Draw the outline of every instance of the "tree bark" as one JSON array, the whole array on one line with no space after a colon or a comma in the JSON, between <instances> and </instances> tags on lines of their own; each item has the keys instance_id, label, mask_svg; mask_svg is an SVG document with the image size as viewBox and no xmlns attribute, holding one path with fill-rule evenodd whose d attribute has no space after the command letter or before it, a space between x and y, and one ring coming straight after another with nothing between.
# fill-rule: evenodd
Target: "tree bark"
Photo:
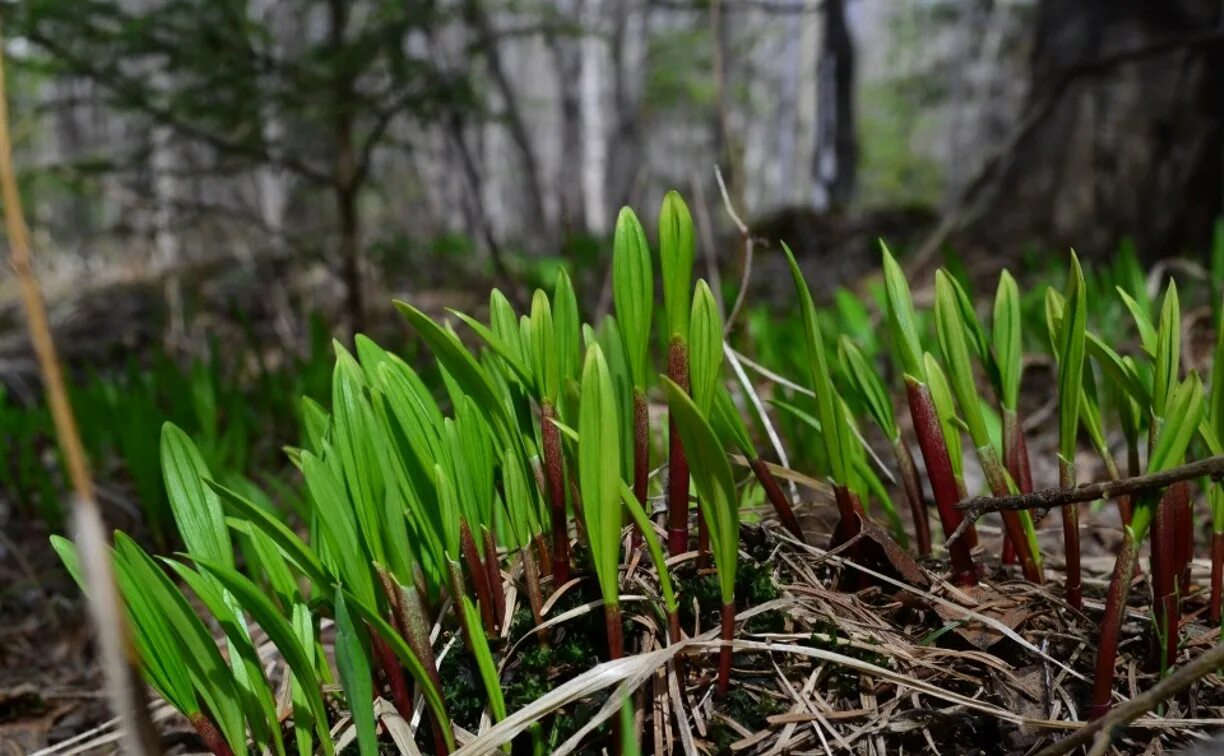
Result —
<instances>
[{"instance_id":1,"label":"tree bark","mask_svg":"<svg viewBox=\"0 0 1224 756\"><path fill-rule=\"evenodd\" d=\"M845 207L854 196L858 151L854 106L855 58L854 44L847 25L845 0L827 0L824 4L822 49L817 66L817 118L816 145L813 170L817 207L837 209Z\"/></svg>"},{"instance_id":2,"label":"tree bark","mask_svg":"<svg viewBox=\"0 0 1224 756\"><path fill-rule=\"evenodd\" d=\"M1215 0L1171 0L1161 3L1114 3L1103 0L1041 0L1035 26L1028 105L1015 134L966 189L952 218L959 215L946 242L958 250L987 249L992 255L1017 254L1035 244L1061 250L1073 245L1083 258L1113 255L1123 238L1132 237L1142 257L1149 259L1208 249L1212 227L1224 204L1224 38L1204 39L1203 34L1220 25L1223 6Z\"/></svg>"},{"instance_id":3,"label":"tree bark","mask_svg":"<svg viewBox=\"0 0 1224 756\"><path fill-rule=\"evenodd\" d=\"M339 229L339 246L338 251L347 293L347 307L351 330L357 333L365 330L365 309L360 256L360 222L357 205L359 187L356 182L356 161L353 141L354 113L354 83L350 75L337 68L335 72L333 111L333 138L334 144L333 189ZM339 54L345 47L345 37L349 14L349 4L344 0L329 0L329 32L333 53Z\"/></svg>"}]
</instances>

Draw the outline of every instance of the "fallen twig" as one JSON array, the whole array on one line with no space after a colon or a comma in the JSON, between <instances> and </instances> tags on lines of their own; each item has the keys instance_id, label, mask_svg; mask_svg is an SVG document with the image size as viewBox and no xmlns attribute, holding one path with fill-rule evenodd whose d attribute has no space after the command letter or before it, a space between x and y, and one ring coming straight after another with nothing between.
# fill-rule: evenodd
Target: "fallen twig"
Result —
<instances>
[{"instance_id":1,"label":"fallen twig","mask_svg":"<svg viewBox=\"0 0 1224 756\"><path fill-rule=\"evenodd\" d=\"M1224 479L1224 455L1218 455L1186 464L1157 473L1081 485L1073 488L1054 488L1002 497L980 496L963 500L955 506L965 513L965 519L948 540L948 544L955 542L967 528L983 515L992 512L1029 510L1038 509L1046 510L1067 505L1162 489L1171 484L1205 476L1215 480Z\"/></svg>"},{"instance_id":2,"label":"fallen twig","mask_svg":"<svg viewBox=\"0 0 1224 756\"><path fill-rule=\"evenodd\" d=\"M1220 643L1174 672L1153 687L1116 707L1109 713L1040 751L1036 756L1060 756L1086 744L1096 736L1088 756L1098 756L1105 753L1117 729L1131 722L1166 699L1179 693L1203 677L1215 671L1224 663L1224 643Z\"/></svg>"}]
</instances>

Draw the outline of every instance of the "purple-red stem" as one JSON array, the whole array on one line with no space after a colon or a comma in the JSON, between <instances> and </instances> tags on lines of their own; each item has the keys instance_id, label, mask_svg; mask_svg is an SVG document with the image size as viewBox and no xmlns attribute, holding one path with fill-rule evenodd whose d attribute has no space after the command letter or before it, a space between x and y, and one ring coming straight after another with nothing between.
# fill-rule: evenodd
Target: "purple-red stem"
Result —
<instances>
[{"instance_id":1,"label":"purple-red stem","mask_svg":"<svg viewBox=\"0 0 1224 756\"><path fill-rule=\"evenodd\" d=\"M1210 619L1213 624L1224 624L1224 619L1221 615L1221 599L1224 592L1224 532L1213 532L1211 541L1212 567L1210 589Z\"/></svg>"},{"instance_id":2,"label":"purple-red stem","mask_svg":"<svg viewBox=\"0 0 1224 756\"><path fill-rule=\"evenodd\" d=\"M1090 718L1095 719L1107 713L1112 705L1112 697L1114 673L1122 624L1129 596L1131 581L1138 559L1138 546L1131 528L1127 526L1124 530L1124 538L1117 557L1106 600L1104 616L1101 621L1095 670Z\"/></svg>"},{"instance_id":3,"label":"purple-red stem","mask_svg":"<svg viewBox=\"0 0 1224 756\"><path fill-rule=\"evenodd\" d=\"M732 602L722 604L720 619L720 637L726 644L721 647L719 653L719 663L717 683L717 694L720 698L728 693L732 660L732 650L730 644L734 637L735 619L735 606Z\"/></svg>"},{"instance_id":4,"label":"purple-red stem","mask_svg":"<svg viewBox=\"0 0 1224 756\"><path fill-rule=\"evenodd\" d=\"M749 465L773 507L782 525L797 539L801 542L806 543L801 526L788 500L768 465L763 459L757 457L749 460Z\"/></svg>"},{"instance_id":5,"label":"purple-red stem","mask_svg":"<svg viewBox=\"0 0 1224 756\"><path fill-rule=\"evenodd\" d=\"M910 506L911 516L914 526L917 545L920 556L930 556L932 547L929 518L916 465L909 447L902 438L898 437L893 443L895 460L905 495Z\"/></svg>"},{"instance_id":6,"label":"purple-red stem","mask_svg":"<svg viewBox=\"0 0 1224 756\"><path fill-rule=\"evenodd\" d=\"M605 618L609 657L610 661L623 658L624 648L622 613L618 605L605 604Z\"/></svg>"},{"instance_id":7,"label":"purple-red stem","mask_svg":"<svg viewBox=\"0 0 1224 756\"><path fill-rule=\"evenodd\" d=\"M1005 466L1022 494L1033 491L1031 468L1022 424L1015 410L1003 409L1003 441ZM1003 564L1013 565L1019 562L1016 546L1009 535L1005 533L1002 560Z\"/></svg>"},{"instance_id":8,"label":"purple-red stem","mask_svg":"<svg viewBox=\"0 0 1224 756\"><path fill-rule=\"evenodd\" d=\"M394 653L374 628L370 628L370 633L372 649L379 660L397 712L407 721L411 721L413 711L412 698L410 690L402 668Z\"/></svg>"},{"instance_id":9,"label":"purple-red stem","mask_svg":"<svg viewBox=\"0 0 1224 756\"><path fill-rule=\"evenodd\" d=\"M568 523L566 508L563 459L559 429L552 421L556 416L553 404L545 399L541 408L541 428L542 450L551 521L552 551L551 563L553 580L553 591L568 582L570 569Z\"/></svg>"},{"instance_id":10,"label":"purple-red stem","mask_svg":"<svg viewBox=\"0 0 1224 756\"><path fill-rule=\"evenodd\" d=\"M1083 606L1078 511L1078 505L1072 504L1060 508L1064 539L1064 549L1066 565L1066 598L1069 605L1076 610L1081 610ZM1060 486L1071 489L1076 483L1076 473L1073 461L1062 459L1060 454Z\"/></svg>"},{"instance_id":11,"label":"purple-red stem","mask_svg":"<svg viewBox=\"0 0 1224 756\"><path fill-rule=\"evenodd\" d=\"M635 387L633 395L634 473L634 481L633 488L635 496L644 509L649 512L648 499L649 455L649 414L647 400L643 389ZM634 527L631 544L633 548L640 548L643 540L642 533Z\"/></svg>"},{"instance_id":12,"label":"purple-red stem","mask_svg":"<svg viewBox=\"0 0 1224 756\"><path fill-rule=\"evenodd\" d=\"M543 598L540 583L539 570L535 559L532 555L530 547L526 547L521 550L524 566L524 577L530 606L534 622L537 628L536 632L538 641L542 648L548 646L548 630L539 626L543 624Z\"/></svg>"},{"instance_id":13,"label":"purple-red stem","mask_svg":"<svg viewBox=\"0 0 1224 756\"><path fill-rule=\"evenodd\" d=\"M674 556L688 551L689 481L689 467L679 432L676 426L674 416L669 413L669 447L667 505L668 519L668 554ZM687 347L683 339L674 336L669 343L668 358L668 377L685 392L689 392L689 371Z\"/></svg>"},{"instance_id":14,"label":"purple-red stem","mask_svg":"<svg viewBox=\"0 0 1224 756\"><path fill-rule=\"evenodd\" d=\"M1181 536L1178 512L1183 502L1188 502L1188 485L1184 482L1171 484L1159 501L1152 524L1151 574L1155 620L1163 641L1160 669L1162 677L1176 660L1179 638L1178 583L1180 568L1178 561L1184 549L1178 542Z\"/></svg>"},{"instance_id":15,"label":"purple-red stem","mask_svg":"<svg viewBox=\"0 0 1224 756\"><path fill-rule=\"evenodd\" d=\"M1185 496L1181 496L1176 500L1179 538L1177 542L1179 547L1178 566L1178 588L1179 602L1185 601L1190 592L1191 580L1191 563L1194 553L1194 530L1190 498L1188 491Z\"/></svg>"},{"instance_id":16,"label":"purple-red stem","mask_svg":"<svg viewBox=\"0 0 1224 756\"><path fill-rule=\"evenodd\" d=\"M463 519L460 523L460 530L461 550L473 583L480 611L487 633L493 635L496 631L493 615L491 589L486 569L481 559L468 523ZM461 600L456 595L456 601Z\"/></svg>"},{"instance_id":17,"label":"purple-red stem","mask_svg":"<svg viewBox=\"0 0 1224 756\"><path fill-rule=\"evenodd\" d=\"M1001 511L1007 535L1015 546L1025 579L1035 584L1042 584L1045 576L1030 547L1019 512L1013 511ZM993 496L1000 497L1007 496L1012 493L1007 483L1006 470L990 447L984 450L980 450L982 470Z\"/></svg>"},{"instance_id":18,"label":"purple-red stem","mask_svg":"<svg viewBox=\"0 0 1224 756\"><path fill-rule=\"evenodd\" d=\"M951 535L962 522L962 513L954 507L961 497L940 422L928 388L923 384L907 378L906 383L907 398L913 423L931 486L945 537ZM963 537L948 546L954 583L962 586L977 585L977 576L967 539ZM971 526L965 534L976 531Z\"/></svg>"},{"instance_id":19,"label":"purple-red stem","mask_svg":"<svg viewBox=\"0 0 1224 756\"><path fill-rule=\"evenodd\" d=\"M506 611L505 596L496 542L493 534L485 525L481 526L483 543L485 551L485 564L487 576L491 592L492 606L495 627L500 630Z\"/></svg>"},{"instance_id":20,"label":"purple-red stem","mask_svg":"<svg viewBox=\"0 0 1224 756\"><path fill-rule=\"evenodd\" d=\"M216 756L234 756L234 752L221 732L214 722L202 712L198 712L188 718L206 748Z\"/></svg>"}]
</instances>

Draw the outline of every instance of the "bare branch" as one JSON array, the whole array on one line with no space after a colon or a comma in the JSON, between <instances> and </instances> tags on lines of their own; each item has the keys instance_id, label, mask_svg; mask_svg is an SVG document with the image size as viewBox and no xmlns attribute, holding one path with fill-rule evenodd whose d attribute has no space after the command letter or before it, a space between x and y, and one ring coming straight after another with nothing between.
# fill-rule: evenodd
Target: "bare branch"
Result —
<instances>
[{"instance_id":1,"label":"bare branch","mask_svg":"<svg viewBox=\"0 0 1224 756\"><path fill-rule=\"evenodd\" d=\"M1082 485L1074 488L1051 488L1024 494L1000 497L982 496L967 499L957 504L957 508L965 512L965 519L946 543L952 543L974 522L988 512L1008 511L1047 510L1057 507L1162 489L1174 483L1205 476L1217 481L1224 478L1224 454L1189 463L1157 473Z\"/></svg>"}]
</instances>

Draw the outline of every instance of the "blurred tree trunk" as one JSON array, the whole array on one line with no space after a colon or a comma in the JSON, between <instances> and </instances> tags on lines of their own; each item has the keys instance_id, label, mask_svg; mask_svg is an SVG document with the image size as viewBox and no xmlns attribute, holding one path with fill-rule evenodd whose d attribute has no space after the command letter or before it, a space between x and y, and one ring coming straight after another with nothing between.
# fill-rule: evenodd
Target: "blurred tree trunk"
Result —
<instances>
[{"instance_id":1,"label":"blurred tree trunk","mask_svg":"<svg viewBox=\"0 0 1224 756\"><path fill-rule=\"evenodd\" d=\"M347 307L350 327L354 334L365 330L365 306L361 271L360 226L357 204L359 187L356 178L356 162L354 142L354 82L343 65L336 63L333 108L333 163L332 190L336 205L339 230L339 256L343 269L343 276L347 290ZM334 55L341 55L345 47L345 38L349 15L348 0L329 0L329 33Z\"/></svg>"},{"instance_id":2,"label":"blurred tree trunk","mask_svg":"<svg viewBox=\"0 0 1224 756\"><path fill-rule=\"evenodd\" d=\"M580 51L581 94L580 107L582 138L582 178L584 203L583 214L585 230L600 235L607 227L606 189L608 144L603 102L604 82L608 75L608 54L602 22L602 2L598 0L581 0L581 11L579 17L583 32L578 42Z\"/></svg>"},{"instance_id":3,"label":"blurred tree trunk","mask_svg":"<svg viewBox=\"0 0 1224 756\"><path fill-rule=\"evenodd\" d=\"M847 206L855 191L858 153L854 95L855 73L855 52L846 17L846 0L825 0L823 7L823 36L817 71L817 127L813 173L815 188L815 203L818 208L838 209Z\"/></svg>"},{"instance_id":4,"label":"blurred tree trunk","mask_svg":"<svg viewBox=\"0 0 1224 756\"><path fill-rule=\"evenodd\" d=\"M1152 3L1099 0L1042 0L1038 7L1031 64L1031 83L1026 110L1013 137L967 188L950 235L954 248L1020 252L1016 246L1035 242L1057 248L1075 247L1082 255L1108 256L1125 236L1133 237L1142 256L1151 258L1207 249L1212 225L1224 208L1224 41L1219 0L1168 0Z\"/></svg>"},{"instance_id":5,"label":"blurred tree trunk","mask_svg":"<svg viewBox=\"0 0 1224 756\"><path fill-rule=\"evenodd\" d=\"M611 206L615 208L632 203L634 186L639 178L644 147L642 142L640 101L644 64L644 40L648 27L649 4L640 7L632 3L614 1L610 50L612 74L612 100L613 112L609 119L613 125L608 147L606 195L611 198Z\"/></svg>"},{"instance_id":6,"label":"blurred tree trunk","mask_svg":"<svg viewBox=\"0 0 1224 756\"><path fill-rule=\"evenodd\" d=\"M581 34L577 27L579 15L575 6L579 3L568 0L557 0L555 10L557 16L576 27L572 30L548 34L548 42L554 58L557 75L560 132L558 136L560 148L557 188L561 227L565 234L570 235L586 231L583 213L585 202L583 175L582 73Z\"/></svg>"}]
</instances>

